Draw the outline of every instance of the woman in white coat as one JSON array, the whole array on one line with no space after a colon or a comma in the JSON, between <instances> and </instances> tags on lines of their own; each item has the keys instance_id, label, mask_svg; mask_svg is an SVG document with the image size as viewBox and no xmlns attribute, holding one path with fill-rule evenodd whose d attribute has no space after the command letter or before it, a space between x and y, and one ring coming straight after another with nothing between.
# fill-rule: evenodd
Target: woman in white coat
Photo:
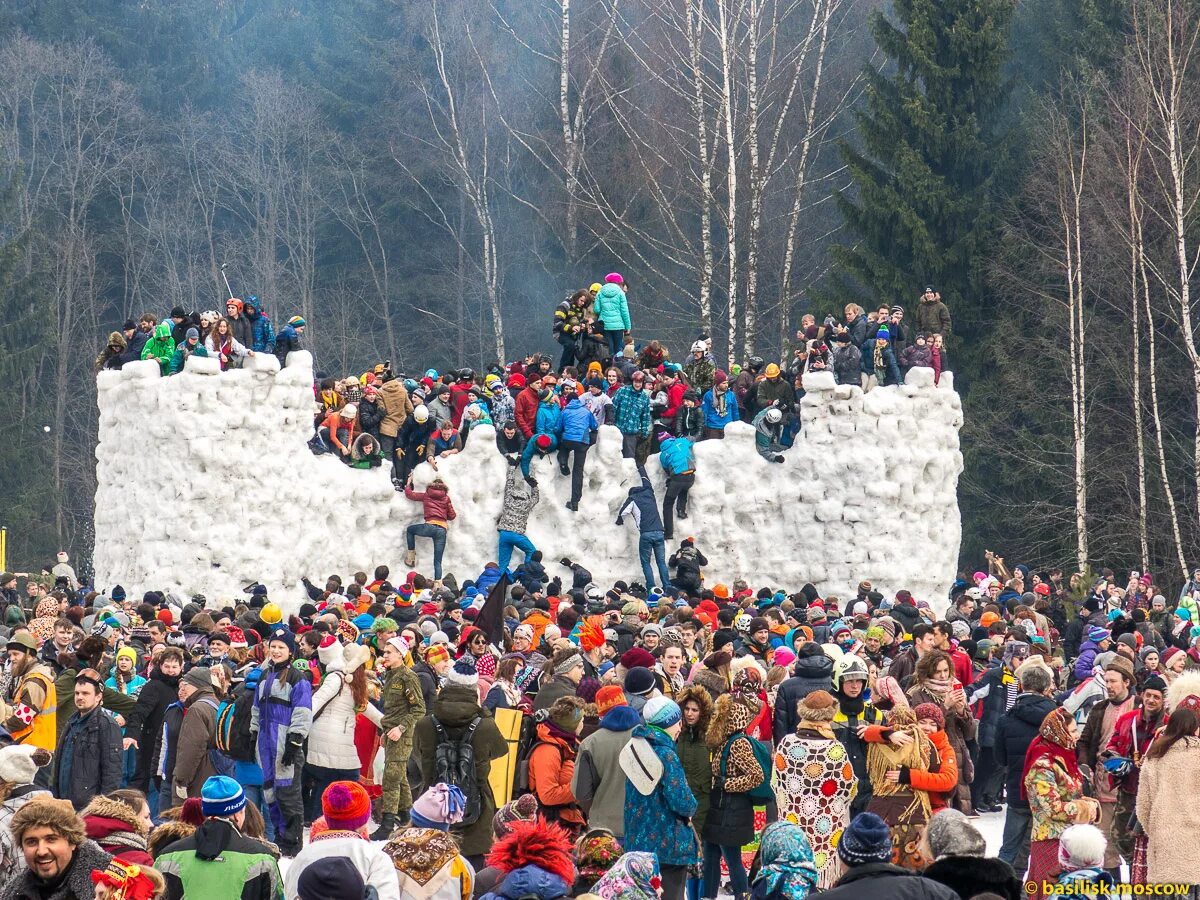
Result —
<instances>
[{"instance_id":1,"label":"woman in white coat","mask_svg":"<svg viewBox=\"0 0 1200 900\"><path fill-rule=\"evenodd\" d=\"M321 816L321 797L326 788L335 781L359 781L360 763L354 741L356 717L360 713L374 719L377 726L380 713L368 702L366 673L364 667L370 656L370 649L360 644L341 645L331 636L326 636L317 652L325 673L312 699L313 721L309 732L306 762L303 774L305 819L307 825Z\"/></svg>"},{"instance_id":2,"label":"woman in white coat","mask_svg":"<svg viewBox=\"0 0 1200 900\"><path fill-rule=\"evenodd\" d=\"M1200 898L1200 873L1195 850L1200 834L1200 812L1195 799L1200 792L1200 676L1189 673L1174 682L1168 690L1167 707L1170 713L1165 726L1154 739L1141 766L1136 801L1137 820L1146 833L1148 854L1147 882L1151 884L1170 883L1190 885L1190 892L1178 894L1190 898Z\"/></svg>"}]
</instances>

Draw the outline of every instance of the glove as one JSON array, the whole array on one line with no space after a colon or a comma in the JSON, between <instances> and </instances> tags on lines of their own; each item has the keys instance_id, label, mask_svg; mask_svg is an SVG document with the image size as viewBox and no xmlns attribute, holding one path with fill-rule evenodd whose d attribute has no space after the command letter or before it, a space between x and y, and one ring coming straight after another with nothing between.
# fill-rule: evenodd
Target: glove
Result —
<instances>
[{"instance_id":1,"label":"glove","mask_svg":"<svg viewBox=\"0 0 1200 900\"><path fill-rule=\"evenodd\" d=\"M778 463L783 463L785 460L784 456L780 455L776 455L773 460L773 462Z\"/></svg>"},{"instance_id":2,"label":"glove","mask_svg":"<svg viewBox=\"0 0 1200 900\"><path fill-rule=\"evenodd\" d=\"M300 755L302 744L302 740L289 737L280 761L285 765L290 766L294 764Z\"/></svg>"},{"instance_id":3,"label":"glove","mask_svg":"<svg viewBox=\"0 0 1200 900\"><path fill-rule=\"evenodd\" d=\"M181 784L177 784L174 789L175 795L178 799L186 800L188 797L188 789L186 785Z\"/></svg>"},{"instance_id":4,"label":"glove","mask_svg":"<svg viewBox=\"0 0 1200 900\"><path fill-rule=\"evenodd\" d=\"M623 516L618 516L616 520L616 524L620 526L621 525L623 525Z\"/></svg>"},{"instance_id":5,"label":"glove","mask_svg":"<svg viewBox=\"0 0 1200 900\"><path fill-rule=\"evenodd\" d=\"M537 482L536 478L531 475L527 475L523 477L527 484L531 486L537 486L538 482Z\"/></svg>"}]
</instances>

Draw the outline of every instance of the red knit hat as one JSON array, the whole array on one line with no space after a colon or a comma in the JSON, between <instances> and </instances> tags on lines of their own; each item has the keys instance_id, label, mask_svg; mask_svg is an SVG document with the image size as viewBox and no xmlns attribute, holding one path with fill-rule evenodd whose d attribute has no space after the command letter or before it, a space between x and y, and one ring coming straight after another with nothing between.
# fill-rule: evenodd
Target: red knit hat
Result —
<instances>
[{"instance_id":1,"label":"red knit hat","mask_svg":"<svg viewBox=\"0 0 1200 900\"><path fill-rule=\"evenodd\" d=\"M371 801L365 789L356 782L338 781L331 784L322 795L322 809L327 823L332 830L356 831L370 821L371 811Z\"/></svg>"},{"instance_id":2,"label":"red knit hat","mask_svg":"<svg viewBox=\"0 0 1200 900\"><path fill-rule=\"evenodd\" d=\"M174 624L173 615L169 608L163 608L158 611L156 615L157 620L170 627Z\"/></svg>"},{"instance_id":3,"label":"red knit hat","mask_svg":"<svg viewBox=\"0 0 1200 900\"><path fill-rule=\"evenodd\" d=\"M627 705L627 699L622 688L616 685L607 685L599 689L595 697L598 715L602 716L614 707Z\"/></svg>"},{"instance_id":4,"label":"red knit hat","mask_svg":"<svg viewBox=\"0 0 1200 900\"><path fill-rule=\"evenodd\" d=\"M248 643L244 632L242 628L235 626L228 626L225 630L229 637L230 641L230 647L234 649L243 649L248 648Z\"/></svg>"}]
</instances>

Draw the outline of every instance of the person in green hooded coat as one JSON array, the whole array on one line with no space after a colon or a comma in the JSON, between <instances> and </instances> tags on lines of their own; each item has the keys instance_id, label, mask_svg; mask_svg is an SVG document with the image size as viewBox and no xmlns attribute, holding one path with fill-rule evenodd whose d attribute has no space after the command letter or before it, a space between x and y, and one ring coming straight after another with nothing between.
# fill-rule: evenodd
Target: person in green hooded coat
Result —
<instances>
[{"instance_id":1,"label":"person in green hooded coat","mask_svg":"<svg viewBox=\"0 0 1200 900\"><path fill-rule=\"evenodd\" d=\"M175 351L175 343L172 337L170 320L157 325L152 336L147 342L142 351L141 360L153 359L159 362L162 375L167 375L169 371L169 366Z\"/></svg>"}]
</instances>

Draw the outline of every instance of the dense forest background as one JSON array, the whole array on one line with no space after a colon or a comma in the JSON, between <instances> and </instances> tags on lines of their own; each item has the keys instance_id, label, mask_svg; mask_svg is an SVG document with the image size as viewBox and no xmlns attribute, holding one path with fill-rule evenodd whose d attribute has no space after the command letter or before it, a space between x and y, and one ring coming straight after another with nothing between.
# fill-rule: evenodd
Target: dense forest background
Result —
<instances>
[{"instance_id":1,"label":"dense forest background","mask_svg":"<svg viewBox=\"0 0 1200 900\"><path fill-rule=\"evenodd\" d=\"M550 346L549 315L563 295L616 268L628 278L636 339L664 338L677 357L702 332L728 360L777 355L804 312L838 312L846 301L903 303L912 315L921 286L937 284L956 320L948 358L966 402L963 565L977 565L984 548L1037 564L1134 566L1180 582L1200 533L1200 362L1192 323L1200 170L1200 0L347 0L334 4L312 0L86 0L9 0L0 10L0 516L9 529L9 568L34 568L65 547L86 567L91 541L96 415L92 362L110 330L144 311L223 308L225 273L237 295L258 294L276 323L302 313L319 369L342 374L388 358L400 369L486 364Z\"/></svg>"}]
</instances>

